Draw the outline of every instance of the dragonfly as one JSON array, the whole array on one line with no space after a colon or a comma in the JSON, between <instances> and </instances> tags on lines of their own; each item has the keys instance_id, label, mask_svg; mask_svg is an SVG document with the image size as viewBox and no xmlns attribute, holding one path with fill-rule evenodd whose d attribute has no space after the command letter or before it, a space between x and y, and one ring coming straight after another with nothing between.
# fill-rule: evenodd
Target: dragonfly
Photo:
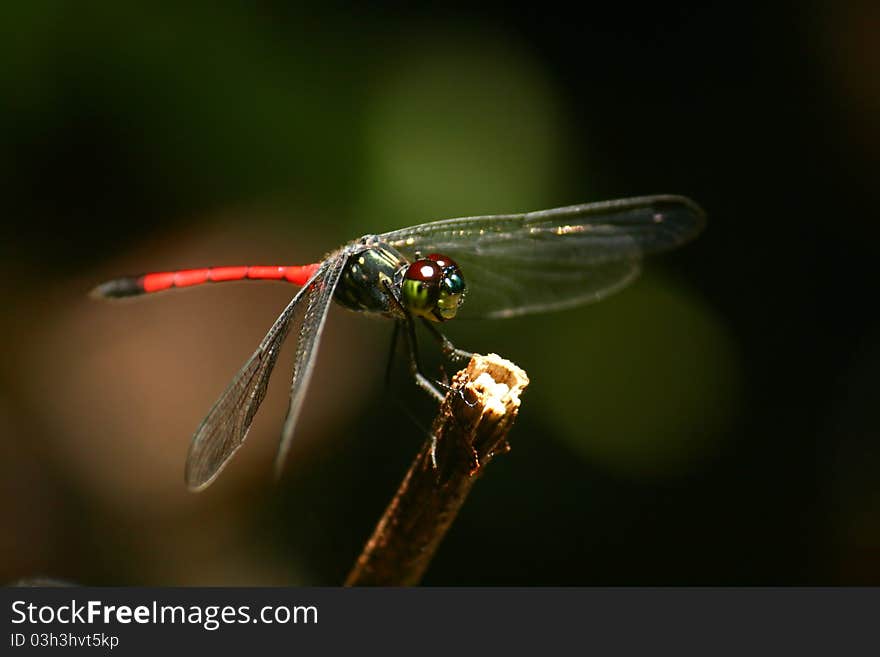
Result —
<instances>
[{"instance_id":1,"label":"dragonfly","mask_svg":"<svg viewBox=\"0 0 880 657\"><path fill-rule=\"evenodd\" d=\"M505 318L564 309L599 300L631 283L639 272L643 256L677 247L696 236L704 226L704 212L695 202L683 196L655 195L576 205L525 213L478 216L438 220L380 234L368 234L326 254L320 261L307 265L206 267L122 277L102 283L91 292L94 297L111 299L136 296L218 282L253 280L285 281L300 287L256 349L221 394L192 436L186 461L185 482L192 491L201 491L213 482L245 440L254 417L263 399L281 347L294 325L299 324L288 408L275 461L276 473L283 467L301 412L330 306L334 302L347 309L394 320L392 357L400 335L406 343L410 370L416 384L438 401L444 400L443 385L423 373L416 340L416 324L423 324L448 359L461 360L473 354L455 346L437 327L456 318Z\"/></svg>"}]
</instances>

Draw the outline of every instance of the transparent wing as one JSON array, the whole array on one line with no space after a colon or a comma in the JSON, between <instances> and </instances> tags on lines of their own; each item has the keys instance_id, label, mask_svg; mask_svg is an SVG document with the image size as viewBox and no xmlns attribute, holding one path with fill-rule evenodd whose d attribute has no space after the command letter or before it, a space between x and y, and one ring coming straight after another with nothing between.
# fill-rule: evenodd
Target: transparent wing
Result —
<instances>
[{"instance_id":1,"label":"transparent wing","mask_svg":"<svg viewBox=\"0 0 880 657\"><path fill-rule=\"evenodd\" d=\"M291 385L290 402L283 428L275 463L276 474L280 473L290 445L312 373L317 354L317 348L333 296L347 258L347 253L343 251L335 258L331 258L327 264L325 274L313 282L314 293L309 296L308 305L302 323L298 340L293 375Z\"/></svg>"},{"instance_id":2,"label":"transparent wing","mask_svg":"<svg viewBox=\"0 0 880 657\"><path fill-rule=\"evenodd\" d=\"M652 196L565 207L521 214L480 216L437 221L383 234L381 238L411 259L417 252L446 254L460 265L467 287L467 295L459 316L499 318L558 309L598 300L624 286L637 275L642 255L674 248L699 234L704 221L703 211L689 199L677 196Z\"/></svg>"},{"instance_id":3,"label":"transparent wing","mask_svg":"<svg viewBox=\"0 0 880 657\"><path fill-rule=\"evenodd\" d=\"M289 332L297 307L304 297L308 297L310 306L317 293L316 289L324 278L327 265L323 265L306 284L302 287L276 320L254 353L235 376L213 406L194 434L189 449L185 470L185 477L188 487L195 491L202 490L214 480L232 456L244 442L253 419L264 398L268 382L282 345Z\"/></svg>"}]
</instances>

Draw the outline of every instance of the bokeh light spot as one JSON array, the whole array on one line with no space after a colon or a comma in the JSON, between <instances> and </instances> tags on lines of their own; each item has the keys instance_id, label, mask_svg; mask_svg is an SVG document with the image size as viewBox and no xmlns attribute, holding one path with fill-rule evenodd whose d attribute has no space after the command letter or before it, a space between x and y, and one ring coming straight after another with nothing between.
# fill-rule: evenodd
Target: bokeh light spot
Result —
<instances>
[{"instance_id":1,"label":"bokeh light spot","mask_svg":"<svg viewBox=\"0 0 880 657\"><path fill-rule=\"evenodd\" d=\"M551 85L538 63L516 44L489 38L473 39L457 34L411 41L375 87L367 122L367 207L390 228L444 216L537 208L548 202L564 168L564 120Z\"/></svg>"},{"instance_id":2,"label":"bokeh light spot","mask_svg":"<svg viewBox=\"0 0 880 657\"><path fill-rule=\"evenodd\" d=\"M655 276L643 278L630 289L599 304L570 313L567 321L554 325L554 337L545 341L539 349L544 356L529 371L534 383L530 392L542 396L562 437L586 459L623 474L637 477L674 475L686 471L717 449L718 440L737 403L740 374L735 346L721 322L701 303L667 280Z\"/></svg>"}]
</instances>

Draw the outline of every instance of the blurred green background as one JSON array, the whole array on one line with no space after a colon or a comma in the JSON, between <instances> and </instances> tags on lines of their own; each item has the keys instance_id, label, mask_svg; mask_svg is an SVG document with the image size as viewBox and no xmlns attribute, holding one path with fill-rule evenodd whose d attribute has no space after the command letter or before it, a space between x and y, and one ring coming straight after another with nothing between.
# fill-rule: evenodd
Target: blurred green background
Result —
<instances>
[{"instance_id":1,"label":"blurred green background","mask_svg":"<svg viewBox=\"0 0 880 657\"><path fill-rule=\"evenodd\" d=\"M206 493L188 494L181 473L190 434L292 294L292 288L272 283L216 286L122 304L97 304L84 296L93 285L114 275L203 265L304 263L356 236L451 216L520 211L650 193L688 194L708 210L708 229L694 244L648 263L645 275L625 291L595 306L515 320L449 324L447 333L461 347L501 353L527 369L532 381L507 454L487 469L435 559L425 584L880 584L880 454L877 425L880 324L876 321L880 142L880 10L866 2L744 3L583 4L576 14L543 3L524 11L507 3L439 9L434 3L136 2L5 2L0 19L0 161L3 207L0 397L0 581L39 575L96 585L340 584L424 438L432 407L403 375L390 391L381 384L390 326L333 308L286 477L274 484L271 463L286 404L292 352L288 344L246 447Z\"/></svg>"}]
</instances>

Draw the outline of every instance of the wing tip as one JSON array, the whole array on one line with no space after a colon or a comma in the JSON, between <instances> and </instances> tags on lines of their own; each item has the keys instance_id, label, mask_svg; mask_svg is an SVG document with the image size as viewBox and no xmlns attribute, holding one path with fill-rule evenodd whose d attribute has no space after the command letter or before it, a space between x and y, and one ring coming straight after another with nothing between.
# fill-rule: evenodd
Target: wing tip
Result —
<instances>
[{"instance_id":1,"label":"wing tip","mask_svg":"<svg viewBox=\"0 0 880 657\"><path fill-rule=\"evenodd\" d=\"M197 493L206 489L214 480L219 473L219 469L211 476L206 478L200 474L197 474L191 466L190 461L187 460L184 476L186 486L190 492Z\"/></svg>"},{"instance_id":2,"label":"wing tip","mask_svg":"<svg viewBox=\"0 0 880 657\"><path fill-rule=\"evenodd\" d=\"M675 224L680 236L680 243L693 239L705 229L706 223L706 214L703 208L690 198L682 195L660 195L652 197L652 206L655 212L654 221L658 223L670 222Z\"/></svg>"},{"instance_id":3,"label":"wing tip","mask_svg":"<svg viewBox=\"0 0 880 657\"><path fill-rule=\"evenodd\" d=\"M203 491L213 483L231 459L234 454L241 445L233 449L220 464L212 468L205 468L205 459L199 457L196 451L198 432L193 440L186 459L184 475L185 484L190 492L197 493Z\"/></svg>"}]
</instances>

